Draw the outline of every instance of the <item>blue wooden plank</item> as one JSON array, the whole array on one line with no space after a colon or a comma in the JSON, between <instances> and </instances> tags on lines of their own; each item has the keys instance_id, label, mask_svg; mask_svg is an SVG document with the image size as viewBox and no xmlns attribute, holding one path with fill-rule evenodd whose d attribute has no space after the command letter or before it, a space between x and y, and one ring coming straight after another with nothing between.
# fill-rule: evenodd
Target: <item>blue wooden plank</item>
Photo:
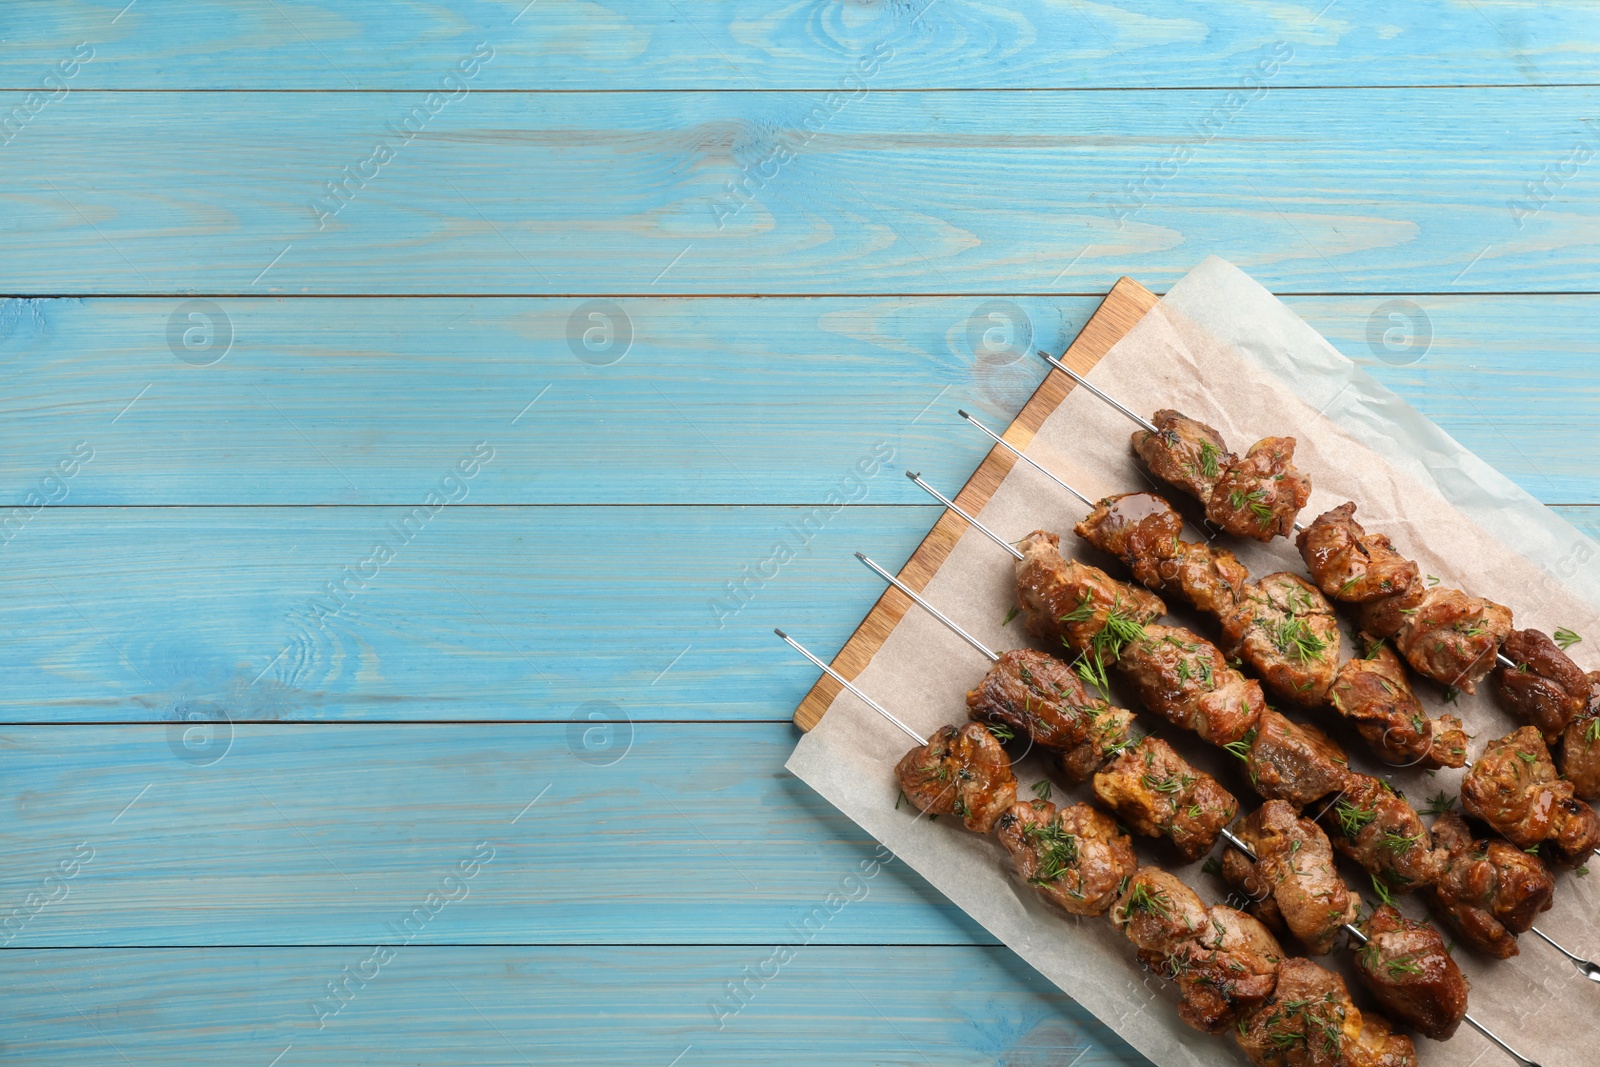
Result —
<instances>
[{"instance_id":1,"label":"blue wooden plank","mask_svg":"<svg viewBox=\"0 0 1600 1067\"><path fill-rule=\"evenodd\" d=\"M783 768L798 734L790 724L635 724L586 719L578 724L60 726L5 729L0 735L5 771L0 797L16 815L0 834L0 942L9 946L353 945L393 936L412 944L770 944L797 928L818 944L994 944L994 939ZM825 907L834 893L849 894L848 907Z\"/></svg>"},{"instance_id":2,"label":"blue wooden plank","mask_svg":"<svg viewBox=\"0 0 1600 1067\"><path fill-rule=\"evenodd\" d=\"M1117 273L1165 286L1210 252L1223 253L1277 292L1592 291L1592 240L1600 207L1580 177L1594 156L1596 89L1585 87L1266 91L874 92L852 102L823 93L474 94L455 102L407 94L293 93L110 93L38 116L8 147L7 185L0 203L0 291L18 294L149 293L727 294L1103 292Z\"/></svg>"},{"instance_id":3,"label":"blue wooden plank","mask_svg":"<svg viewBox=\"0 0 1600 1067\"><path fill-rule=\"evenodd\" d=\"M1293 61L1277 80L1286 85L1521 84L1592 81L1600 23L1589 5L1476 4L1465 10L1445 0L1416 0L1403 6L1371 0L1261 7L1212 0L1060 5L1041 0L1019 0L1001 13L975 0L882 4L525 3L459 0L448 7L356 1L280 4L267 0L213 0L63 3L22 0L8 4L8 51L0 62L0 85L32 87L81 41L93 42L94 59L68 83L78 88L430 89L481 41L496 50L485 84L504 89L833 88L860 71L860 57L885 57L865 83L882 88L1245 86L1258 52L1280 41L1294 49Z\"/></svg>"},{"instance_id":4,"label":"blue wooden plank","mask_svg":"<svg viewBox=\"0 0 1600 1067\"><path fill-rule=\"evenodd\" d=\"M812 680L804 663L783 654L770 629L785 624L825 649L839 647L882 590L850 555L860 549L898 567L933 524L937 508L444 508L403 541L415 520L409 512L360 508L44 509L6 545L8 584L0 605L1 719L18 722L166 721L198 709L238 720L566 720L591 700L608 700L633 719L785 719ZM774 556L780 542L795 558Z\"/></svg>"},{"instance_id":5,"label":"blue wooden plank","mask_svg":"<svg viewBox=\"0 0 1600 1067\"><path fill-rule=\"evenodd\" d=\"M567 720L595 700L610 701L632 720L785 720L816 674L776 643L770 629L782 624L822 653L837 650L883 589L850 555L858 549L897 569L936 519L937 507L847 507L831 516L783 508L446 508L383 566L363 566L392 521L381 508L46 509L9 544L7 597L0 599L1 720L18 723L165 722L196 712L242 721L357 721ZM1600 533L1596 508L1561 508L1562 513L1593 537ZM772 549L780 542L799 553L786 563ZM339 581L342 604L325 587ZM363 585L347 567L372 575ZM1064 503L1059 526L1074 517Z\"/></svg>"},{"instance_id":6,"label":"blue wooden plank","mask_svg":"<svg viewBox=\"0 0 1600 1067\"><path fill-rule=\"evenodd\" d=\"M90 504L416 504L478 440L490 441L495 458L464 486L467 504L719 503L818 504L835 492L873 503L923 503L923 494L894 474L907 463L947 486L961 483L984 455L985 441L953 416L963 406L996 426L1009 422L1039 380L1043 365L1026 354L1030 343L1060 351L1092 312L1094 297L952 297L621 300L632 344L619 361L601 367L576 357L565 332L584 299L222 299L211 341L232 334L231 350L209 367L183 361L165 343L168 325L185 298L12 301L0 305L0 360L7 385L0 398L0 500ZM1600 332L1600 299L1590 296L1415 296L1290 297L1288 303L1341 348L1493 465L1548 503L1600 502L1583 443L1600 434L1600 384L1593 372ZM94 453L73 477L40 485L80 441ZM849 476L880 447L895 452L887 470L858 485ZM176 350L202 363L209 320L197 311L193 351L178 340ZM1414 335L1390 334L1402 311L1416 319Z\"/></svg>"},{"instance_id":7,"label":"blue wooden plank","mask_svg":"<svg viewBox=\"0 0 1600 1067\"><path fill-rule=\"evenodd\" d=\"M220 1063L288 1067L314 1063L414 1065L418 1067L524 1067L528 1064L735 1066L811 1060L844 1065L992 1065L1008 1067L1106 1067L1146 1063L1131 1048L1003 948L804 948L768 981L750 980L748 1003L734 1016L714 1016L710 1006L770 956L770 948L687 947L407 949L358 986L337 1015L320 1019L309 1006L365 959L362 948L281 951L248 949L11 952L0 954L0 987L8 1006L8 1034L0 1058L33 1065L121 1064L136 1067L214 1067Z\"/></svg>"},{"instance_id":8,"label":"blue wooden plank","mask_svg":"<svg viewBox=\"0 0 1600 1067\"><path fill-rule=\"evenodd\" d=\"M0 405L0 497L20 503L79 441L94 453L51 497L72 504L415 504L482 440L494 457L460 488L467 503L822 503L832 495L858 501L922 503L927 499L897 476L904 455L945 484L964 482L987 446L953 414L962 405L997 425L1007 424L1044 376L1031 344L1062 351L1099 303L1095 298L629 300L616 312L615 352L592 354L581 337L592 325L583 299L223 300L210 310L186 312L187 299L11 301L0 306L0 361L7 379Z\"/></svg>"}]
</instances>

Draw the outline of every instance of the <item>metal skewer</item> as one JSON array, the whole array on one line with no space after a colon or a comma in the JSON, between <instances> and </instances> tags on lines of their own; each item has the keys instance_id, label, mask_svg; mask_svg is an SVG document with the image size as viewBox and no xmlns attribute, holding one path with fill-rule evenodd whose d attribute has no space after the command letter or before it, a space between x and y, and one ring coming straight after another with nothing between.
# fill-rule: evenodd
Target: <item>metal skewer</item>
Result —
<instances>
[{"instance_id":1,"label":"metal skewer","mask_svg":"<svg viewBox=\"0 0 1600 1067\"><path fill-rule=\"evenodd\" d=\"M855 552L856 557L865 565L905 594L915 603L945 625L994 663L999 655L965 631L919 594L905 585L861 552ZM1469 1014L1463 1014L1463 1020L1487 1038L1524 1067L1540 1067L1537 1063L1519 1053ZM1240 851L1254 863L1259 859L1252 847L1226 826L1218 831L1228 845ZM1365 945L1370 938L1353 923L1346 923L1341 927L1357 945ZM877 706L852 686L851 691L877 708ZM801 648L802 653L820 665L820 661ZM800 647L778 631L792 646ZM1359 900L1359 893L1349 890ZM878 708L884 715L889 716L888 712Z\"/></svg>"},{"instance_id":2,"label":"metal skewer","mask_svg":"<svg viewBox=\"0 0 1600 1067\"><path fill-rule=\"evenodd\" d=\"M928 741L866 694L855 685L786 634L782 629L774 628L775 634L878 713L905 733L919 744L927 745Z\"/></svg>"},{"instance_id":3,"label":"metal skewer","mask_svg":"<svg viewBox=\"0 0 1600 1067\"><path fill-rule=\"evenodd\" d=\"M1062 362L1039 349L1037 354L1053 367L1069 376L1073 381L1110 405L1150 433L1159 433L1158 428L1089 382ZM1519 665L1497 648L1496 661L1500 666L1516 670ZM1295 520L1292 528L1297 532L1305 530L1304 525Z\"/></svg>"},{"instance_id":4,"label":"metal skewer","mask_svg":"<svg viewBox=\"0 0 1600 1067\"><path fill-rule=\"evenodd\" d=\"M998 659L997 655L955 624L920 596L858 552L857 557L881 576L887 579L919 605L950 627L993 662ZM911 472L906 475L928 492L953 509L971 525L1020 560L1024 558L1014 547L967 512L957 507L945 497ZM1573 954L1536 927L1530 927L1529 932L1534 933L1568 957L1583 976L1600 984L1600 965ZM1240 843L1236 845L1254 860L1256 856ZM1472 763L1463 765L1470 770Z\"/></svg>"}]
</instances>

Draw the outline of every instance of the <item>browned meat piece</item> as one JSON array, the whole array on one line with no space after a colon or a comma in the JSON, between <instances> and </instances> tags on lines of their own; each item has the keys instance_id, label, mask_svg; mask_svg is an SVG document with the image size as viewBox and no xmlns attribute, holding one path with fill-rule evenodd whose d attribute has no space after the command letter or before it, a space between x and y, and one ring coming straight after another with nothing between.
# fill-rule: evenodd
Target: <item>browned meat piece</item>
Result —
<instances>
[{"instance_id":1,"label":"browned meat piece","mask_svg":"<svg viewBox=\"0 0 1600 1067\"><path fill-rule=\"evenodd\" d=\"M1275 988L1278 967L1285 955L1269 931L1253 917L1220 904L1209 908L1210 924L1199 937L1185 943L1163 960L1152 953L1139 953L1142 964L1178 985L1180 997L1179 1015L1187 1024L1203 1032L1219 1033L1236 1023L1240 1014L1262 1003Z\"/></svg>"},{"instance_id":2,"label":"browned meat piece","mask_svg":"<svg viewBox=\"0 0 1600 1067\"><path fill-rule=\"evenodd\" d=\"M1170 745L1156 737L1143 737L1093 777L1093 790L1106 806L1114 810L1134 833L1151 837L1166 836L1187 860L1196 860L1211 850L1222 828L1231 822L1238 809L1238 801L1209 775L1188 764Z\"/></svg>"},{"instance_id":3,"label":"browned meat piece","mask_svg":"<svg viewBox=\"0 0 1600 1067\"><path fill-rule=\"evenodd\" d=\"M1560 767L1562 775L1573 785L1575 795L1582 800L1593 800L1600 796L1600 671L1588 673L1589 693L1584 710L1575 717L1565 731L1560 752Z\"/></svg>"},{"instance_id":4,"label":"browned meat piece","mask_svg":"<svg viewBox=\"0 0 1600 1067\"><path fill-rule=\"evenodd\" d=\"M1032 637L1053 643L1059 641L1076 652L1099 651L1106 667L1115 661L1127 629L1165 616L1166 606L1150 592L1115 580L1098 569L1060 556L1058 536L1043 530L1031 532L1018 546L1024 557L1016 565L1017 606L1024 614L1026 630ZM1102 638L1109 619L1118 623Z\"/></svg>"},{"instance_id":5,"label":"browned meat piece","mask_svg":"<svg viewBox=\"0 0 1600 1067\"><path fill-rule=\"evenodd\" d=\"M1141 952L1148 952L1164 958L1178 950L1181 945L1204 935L1210 922L1208 908L1195 892L1174 875L1156 866L1145 866L1138 869L1130 879L1109 913L1109 920L1130 939Z\"/></svg>"},{"instance_id":6,"label":"browned meat piece","mask_svg":"<svg viewBox=\"0 0 1600 1067\"><path fill-rule=\"evenodd\" d=\"M1225 852L1221 865L1224 878L1257 902L1272 902L1265 914L1252 905L1251 912L1270 925L1279 920L1314 956L1331 952L1341 926L1354 921L1360 910L1360 898L1352 895L1336 872L1332 847L1323 831L1312 821L1301 817L1284 801L1270 801L1244 819L1234 832L1254 849L1257 859L1253 861L1234 848Z\"/></svg>"},{"instance_id":7,"label":"browned meat piece","mask_svg":"<svg viewBox=\"0 0 1600 1067\"><path fill-rule=\"evenodd\" d=\"M1551 908L1555 880L1540 859L1500 840L1474 839L1464 819L1452 812L1440 816L1431 827L1436 842L1447 854L1447 870L1430 891L1432 908L1467 944L1500 960L1518 955L1516 936L1530 929L1539 913Z\"/></svg>"},{"instance_id":8,"label":"browned meat piece","mask_svg":"<svg viewBox=\"0 0 1600 1067\"><path fill-rule=\"evenodd\" d=\"M1580 865L1600 842L1600 820L1586 803L1575 799L1572 783L1560 779L1538 728L1526 725L1504 737L1490 742L1463 780L1461 788L1463 809L1484 821L1518 848L1532 849L1549 840L1555 851L1553 858L1559 865Z\"/></svg>"},{"instance_id":9,"label":"browned meat piece","mask_svg":"<svg viewBox=\"0 0 1600 1067\"><path fill-rule=\"evenodd\" d=\"M1386 642L1358 633L1358 645L1367 651L1343 664L1328 695L1331 703L1342 716L1352 721L1374 754L1391 765L1431 768L1464 766L1467 738L1459 718L1447 714L1429 720L1411 687L1404 666Z\"/></svg>"},{"instance_id":10,"label":"browned meat piece","mask_svg":"<svg viewBox=\"0 0 1600 1067\"><path fill-rule=\"evenodd\" d=\"M1366 633L1380 639L1392 638L1402 630L1415 615L1431 591L1421 582L1413 582L1409 588L1403 592L1369 601L1358 606L1356 617L1359 628Z\"/></svg>"},{"instance_id":11,"label":"browned meat piece","mask_svg":"<svg viewBox=\"0 0 1600 1067\"><path fill-rule=\"evenodd\" d=\"M1321 706L1339 668L1340 630L1331 605L1314 586L1288 572L1277 572L1246 586L1236 607L1221 616L1221 649L1230 657L1242 659L1276 698L1304 707Z\"/></svg>"},{"instance_id":12,"label":"browned meat piece","mask_svg":"<svg viewBox=\"0 0 1600 1067\"><path fill-rule=\"evenodd\" d=\"M1062 777L1071 784L1086 782L1110 759L1129 745L1132 740L1131 728L1134 717L1132 712L1105 704L1095 715L1088 737L1082 742L1060 753L1056 765Z\"/></svg>"},{"instance_id":13,"label":"browned meat piece","mask_svg":"<svg viewBox=\"0 0 1600 1067\"><path fill-rule=\"evenodd\" d=\"M1430 833L1415 810L1382 780L1359 773L1350 773L1344 793L1319 818L1336 850L1359 863L1367 872L1393 890L1406 891L1435 883L1445 868L1445 853L1434 846Z\"/></svg>"},{"instance_id":14,"label":"browned meat piece","mask_svg":"<svg viewBox=\"0 0 1600 1067\"><path fill-rule=\"evenodd\" d=\"M1090 696L1076 672L1061 660L1038 651L1024 649L1004 652L966 699L969 715L975 721L1000 723L1029 738L1036 744L1057 750L1071 748L1087 739L1097 711L1106 706L1106 701Z\"/></svg>"},{"instance_id":15,"label":"browned meat piece","mask_svg":"<svg viewBox=\"0 0 1600 1067\"><path fill-rule=\"evenodd\" d=\"M1164 409L1156 412L1151 421L1159 432L1137 431L1132 436L1133 450L1145 461L1154 477L1173 485L1204 503L1209 502L1214 487L1224 471L1238 458L1227 450L1220 434L1210 426L1189 418L1174 410Z\"/></svg>"},{"instance_id":16,"label":"browned meat piece","mask_svg":"<svg viewBox=\"0 0 1600 1067\"><path fill-rule=\"evenodd\" d=\"M1267 437L1251 446L1245 457L1226 468L1207 502L1207 519L1227 532L1267 542L1278 536L1287 536L1292 532L1296 517L1310 497L1311 479L1292 466L1296 440L1292 437Z\"/></svg>"},{"instance_id":17,"label":"browned meat piece","mask_svg":"<svg viewBox=\"0 0 1600 1067\"><path fill-rule=\"evenodd\" d=\"M1208 641L1185 629L1151 624L1143 627L1143 636L1126 644L1117 665L1149 711L1184 729L1192 730L1212 745L1226 745L1246 737L1267 705L1258 683L1233 669L1219 650Z\"/></svg>"},{"instance_id":18,"label":"browned meat piece","mask_svg":"<svg viewBox=\"0 0 1600 1067\"><path fill-rule=\"evenodd\" d=\"M1495 692L1506 709L1522 721L1539 728L1547 744L1553 744L1577 714L1583 711L1588 702L1590 687L1588 678L1551 638L1539 630L1512 630L1500 650L1517 664L1516 668L1499 667L1495 672Z\"/></svg>"},{"instance_id":19,"label":"browned meat piece","mask_svg":"<svg viewBox=\"0 0 1600 1067\"><path fill-rule=\"evenodd\" d=\"M1416 1048L1408 1036L1394 1032L1388 1021L1375 1012L1364 1012L1362 1016L1362 1027L1355 1047L1346 1047L1347 1062L1352 1067L1416 1067Z\"/></svg>"},{"instance_id":20,"label":"browned meat piece","mask_svg":"<svg viewBox=\"0 0 1600 1067\"><path fill-rule=\"evenodd\" d=\"M1207 908L1184 883L1156 867L1140 868L1110 912L1110 918L1138 948L1139 959L1149 969L1178 985L1181 1000L1178 1013L1188 1024L1204 1032L1217 1033L1234 1023L1241 1011L1249 1010L1272 993L1282 952L1269 932L1251 917L1224 906Z\"/></svg>"},{"instance_id":21,"label":"browned meat piece","mask_svg":"<svg viewBox=\"0 0 1600 1067\"><path fill-rule=\"evenodd\" d=\"M945 725L936 732L927 745L913 748L899 761L896 770L904 794L920 811L933 815L954 814L962 818L967 829L986 834L1000 815L1015 802L1016 782L1009 759L1000 744L982 724L969 722L960 728Z\"/></svg>"},{"instance_id":22,"label":"browned meat piece","mask_svg":"<svg viewBox=\"0 0 1600 1067\"><path fill-rule=\"evenodd\" d=\"M1420 675L1474 694L1476 684L1494 667L1496 652L1510 632L1512 615L1504 606L1451 589L1437 588L1426 590L1416 584L1408 593L1364 605L1358 617L1362 629L1378 637L1392 636L1395 648Z\"/></svg>"},{"instance_id":23,"label":"browned meat piece","mask_svg":"<svg viewBox=\"0 0 1600 1067\"><path fill-rule=\"evenodd\" d=\"M1405 918L1391 905L1382 905L1361 925L1369 940L1356 953L1357 969L1363 983L1389 1015L1427 1037L1441 1041L1453 1036L1467 1010L1468 982L1449 953L1440 933L1430 924Z\"/></svg>"},{"instance_id":24,"label":"browned meat piece","mask_svg":"<svg viewBox=\"0 0 1600 1067\"><path fill-rule=\"evenodd\" d=\"M1249 575L1230 550L1180 539L1182 519L1163 498L1151 493L1130 493L1104 499L1075 528L1076 533L1098 549L1119 558L1131 569L1134 579L1155 592L1174 594L1204 613L1218 614L1233 607Z\"/></svg>"},{"instance_id":25,"label":"browned meat piece","mask_svg":"<svg viewBox=\"0 0 1600 1067\"><path fill-rule=\"evenodd\" d=\"M999 819L998 838L1011 855L1020 876L1046 899L1074 915L1103 915L1117 899L1123 880L1133 874L1138 865L1128 836L1118 830L1115 820L1081 802L1058 810L1053 803L1042 801L1014 804Z\"/></svg>"},{"instance_id":26,"label":"browned meat piece","mask_svg":"<svg viewBox=\"0 0 1600 1067\"><path fill-rule=\"evenodd\" d=\"M1366 1017L1353 1005L1341 977L1304 958L1289 958L1280 965L1276 990L1266 1002L1243 1018L1233 1035L1252 1063L1262 1067L1392 1067L1414 1063L1415 1052L1408 1038L1392 1033L1386 1021L1373 1014Z\"/></svg>"},{"instance_id":27,"label":"browned meat piece","mask_svg":"<svg viewBox=\"0 0 1600 1067\"><path fill-rule=\"evenodd\" d=\"M1229 749L1238 755L1247 742L1243 755L1253 787L1264 799L1285 801L1297 809L1344 789L1349 776L1347 757L1341 748L1316 727L1295 723L1269 707L1262 713L1253 736Z\"/></svg>"},{"instance_id":28,"label":"browned meat piece","mask_svg":"<svg viewBox=\"0 0 1600 1067\"><path fill-rule=\"evenodd\" d=\"M1329 598L1346 603L1363 603L1407 592L1418 575L1417 565L1394 552L1387 535L1367 534L1354 519L1355 503L1347 503L1321 515L1297 536L1296 543L1314 582Z\"/></svg>"}]
</instances>

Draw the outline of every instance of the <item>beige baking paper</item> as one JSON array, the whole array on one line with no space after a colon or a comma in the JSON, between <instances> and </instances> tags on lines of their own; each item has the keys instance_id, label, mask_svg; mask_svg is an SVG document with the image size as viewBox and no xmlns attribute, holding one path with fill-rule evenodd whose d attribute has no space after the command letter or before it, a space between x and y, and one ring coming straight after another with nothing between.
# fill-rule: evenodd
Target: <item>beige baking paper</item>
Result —
<instances>
[{"instance_id":1,"label":"beige baking paper","mask_svg":"<svg viewBox=\"0 0 1600 1067\"><path fill-rule=\"evenodd\" d=\"M1169 406L1216 426L1237 453L1262 436L1291 434L1299 441L1296 462L1315 481L1307 518L1352 499L1367 530L1387 533L1428 575L1512 607L1519 627L1568 628L1591 637L1572 652L1585 669L1600 667L1600 588L1590 564L1600 549L1367 376L1264 289L1222 260L1210 259L1190 274L1097 364L1089 380L1143 414ZM900 806L893 768L911 742L849 693L842 691L816 729L801 739L787 766L1049 979L1161 1067L1245 1062L1230 1039L1201 1036L1178 1021L1172 988L1138 968L1130 944L1103 919L1070 918L1052 909L1014 878L1001 845L963 830L953 817L931 822ZM1528 934L1516 959L1496 962L1459 947L1455 955L1472 982L1471 1014L1546 1067L1589 1065L1600 1059L1600 992L1552 948ZM984 658L914 606L856 682L924 735L965 718L964 694L986 671ZM1129 451L1130 422L1083 389L1076 389L1046 421L1026 452L1092 499L1151 485ZM1002 624L1013 602L1013 560L976 530L968 529L926 591L927 598L997 651L1025 643L1020 621ZM1062 534L1062 551L1104 565L1070 531L1087 509L1029 467L1018 463L979 517L1010 542L1040 527ZM1538 925L1581 954L1600 954L1600 931L1591 919L1600 904L1600 870L1590 878L1562 874L1554 907ZM1396 770L1380 766L1348 731L1334 728L1359 770L1384 775L1418 805L1441 789L1457 796L1461 771ZM1422 1066L1513 1062L1465 1025L1450 1042L1416 1041ZM1219 775L1249 808L1256 802L1224 756L1140 713L1140 728L1163 735L1195 763ZM1471 753L1517 725L1494 705L1487 683L1452 707L1476 736ZM1254 575L1304 568L1292 545L1281 538L1271 545L1229 542ZM1181 868L1158 846L1140 842L1141 861L1166 863L1210 901L1223 900L1228 887L1195 864ZM1020 796L1043 775L1038 761L1024 756L1017 764ZM1207 620L1175 610L1174 621L1211 636ZM1441 705L1439 688L1418 680L1419 696L1436 711ZM1344 969L1359 1004L1369 1002L1338 955L1318 960ZM1055 787L1058 803L1090 798L1087 790ZM1371 895L1357 868L1347 867L1346 880ZM1420 918L1419 902L1404 897L1402 909Z\"/></svg>"}]
</instances>

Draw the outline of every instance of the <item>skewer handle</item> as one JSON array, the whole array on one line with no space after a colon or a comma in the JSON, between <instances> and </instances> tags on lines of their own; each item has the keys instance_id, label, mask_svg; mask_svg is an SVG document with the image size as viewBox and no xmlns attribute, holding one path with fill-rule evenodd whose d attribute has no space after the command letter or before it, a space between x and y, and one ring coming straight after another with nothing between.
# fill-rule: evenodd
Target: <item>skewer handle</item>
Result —
<instances>
[{"instance_id":1,"label":"skewer handle","mask_svg":"<svg viewBox=\"0 0 1600 1067\"><path fill-rule=\"evenodd\" d=\"M849 680L845 678L780 629L775 628L774 632L788 644L857 697L921 745L927 745L928 741L866 694Z\"/></svg>"},{"instance_id":2,"label":"skewer handle","mask_svg":"<svg viewBox=\"0 0 1600 1067\"><path fill-rule=\"evenodd\" d=\"M1463 1016L1463 1020L1494 1044L1510 1057L1524 1067L1541 1067L1538 1063L1524 1056L1518 1052L1485 1026L1474 1019L1470 1013Z\"/></svg>"},{"instance_id":3,"label":"skewer handle","mask_svg":"<svg viewBox=\"0 0 1600 1067\"><path fill-rule=\"evenodd\" d=\"M1066 374L1076 383L1089 391L1098 398L1112 406L1131 420L1151 433L1160 433L1155 425L1122 404L1095 386L1063 363L1040 349L1037 354L1056 369Z\"/></svg>"},{"instance_id":4,"label":"skewer handle","mask_svg":"<svg viewBox=\"0 0 1600 1067\"><path fill-rule=\"evenodd\" d=\"M1024 558L1023 554L1014 547L985 526L954 502L922 480L917 472L907 471L905 476L938 500L992 540L1019 561Z\"/></svg>"},{"instance_id":5,"label":"skewer handle","mask_svg":"<svg viewBox=\"0 0 1600 1067\"><path fill-rule=\"evenodd\" d=\"M1557 942L1537 927L1531 927L1530 931L1558 950L1572 962L1581 974L1592 981L1600 983L1600 965L1576 955Z\"/></svg>"},{"instance_id":6,"label":"skewer handle","mask_svg":"<svg viewBox=\"0 0 1600 1067\"><path fill-rule=\"evenodd\" d=\"M985 426L964 410L958 409L958 415L981 432L1047 477L1087 506L1094 508L1094 502L1070 485L1066 483L1042 465Z\"/></svg>"},{"instance_id":7,"label":"skewer handle","mask_svg":"<svg viewBox=\"0 0 1600 1067\"><path fill-rule=\"evenodd\" d=\"M858 560L911 599L940 622L993 662L997 661L999 656L967 632L921 596L878 565L864 554L858 551L854 554Z\"/></svg>"}]
</instances>

